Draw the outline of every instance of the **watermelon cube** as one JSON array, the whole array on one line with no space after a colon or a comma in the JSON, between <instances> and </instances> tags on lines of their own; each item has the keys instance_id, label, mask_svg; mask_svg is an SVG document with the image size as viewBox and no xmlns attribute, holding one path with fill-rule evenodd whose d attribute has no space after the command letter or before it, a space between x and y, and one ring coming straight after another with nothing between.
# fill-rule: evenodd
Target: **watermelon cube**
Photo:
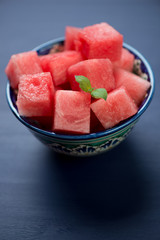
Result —
<instances>
[{"instance_id":1,"label":"watermelon cube","mask_svg":"<svg viewBox=\"0 0 160 240\"><path fill-rule=\"evenodd\" d=\"M56 53L51 53L53 54L50 54L39 56L40 62L40 64L44 72L49 72L50 68L49 70L49 65L52 60L53 59L54 59L56 54L58 53L54 54Z\"/></svg>"},{"instance_id":2,"label":"watermelon cube","mask_svg":"<svg viewBox=\"0 0 160 240\"><path fill-rule=\"evenodd\" d=\"M75 75L82 75L88 78L90 80L92 88L104 88L108 91L110 91L114 89L115 87L115 80L113 74L113 67L111 61L108 59L91 59L83 61L69 67L68 72L68 78L70 82L71 88L74 90L80 90L79 83L77 83L75 79Z\"/></svg>"},{"instance_id":3,"label":"watermelon cube","mask_svg":"<svg viewBox=\"0 0 160 240\"><path fill-rule=\"evenodd\" d=\"M91 99L90 95L83 94L82 92L67 90L60 90L55 92L55 111L54 116L53 131L60 132L72 133L77 134L86 134L90 132L90 107Z\"/></svg>"},{"instance_id":4,"label":"watermelon cube","mask_svg":"<svg viewBox=\"0 0 160 240\"><path fill-rule=\"evenodd\" d=\"M90 119L91 117L90 122L90 132L93 133L98 132L106 130L105 129L100 122L92 110L91 111L91 115Z\"/></svg>"},{"instance_id":5,"label":"watermelon cube","mask_svg":"<svg viewBox=\"0 0 160 240\"><path fill-rule=\"evenodd\" d=\"M91 104L91 108L105 129L108 129L114 126L123 120L124 120L134 115L138 110L138 109L132 98L129 95L125 89L125 88L121 87L123 88L116 89L108 94L108 97L106 101L104 99L100 99L95 102Z\"/></svg>"},{"instance_id":6,"label":"watermelon cube","mask_svg":"<svg viewBox=\"0 0 160 240\"><path fill-rule=\"evenodd\" d=\"M147 91L150 87L150 82L132 73L122 69L118 68L114 70L115 81L116 83L116 88L121 87L119 86L124 86L127 90L130 95L137 105L138 106L141 104L145 97L147 93Z\"/></svg>"},{"instance_id":7,"label":"watermelon cube","mask_svg":"<svg viewBox=\"0 0 160 240\"><path fill-rule=\"evenodd\" d=\"M66 27L65 36L65 50L75 50L75 41L78 40L78 36L79 32L83 29L75 27L68 26Z\"/></svg>"},{"instance_id":8,"label":"watermelon cube","mask_svg":"<svg viewBox=\"0 0 160 240\"><path fill-rule=\"evenodd\" d=\"M24 74L34 74L43 72L41 67L40 65L40 61L38 57L37 52L33 51L29 51L29 52L20 53L18 54L12 55L8 64L5 70L7 76L10 82L11 87L15 89L19 88L18 87L20 77Z\"/></svg>"},{"instance_id":9,"label":"watermelon cube","mask_svg":"<svg viewBox=\"0 0 160 240\"><path fill-rule=\"evenodd\" d=\"M128 71L132 72L133 70L134 59L134 55L127 50L128 49L123 48L122 51L121 57L120 60L119 60L115 62L113 62L113 66L115 67L122 68Z\"/></svg>"},{"instance_id":10,"label":"watermelon cube","mask_svg":"<svg viewBox=\"0 0 160 240\"><path fill-rule=\"evenodd\" d=\"M86 59L101 58L108 58L112 61L116 61L120 59L121 55L123 39L123 36L111 26L109 24L105 23L99 23L101 24L97 24L90 26L86 27L81 31L79 32L78 36L80 43L81 41L81 46L77 46L79 47L82 54Z\"/></svg>"},{"instance_id":11,"label":"watermelon cube","mask_svg":"<svg viewBox=\"0 0 160 240\"><path fill-rule=\"evenodd\" d=\"M54 92L54 88L51 75L50 73L38 73L40 74L26 75L22 75L20 79L19 87L18 88L17 105L19 113L22 116L28 117L51 116L53 115L53 106Z\"/></svg>"},{"instance_id":12,"label":"watermelon cube","mask_svg":"<svg viewBox=\"0 0 160 240\"><path fill-rule=\"evenodd\" d=\"M48 69L52 76L54 85L57 86L58 86L67 82L68 82L67 75L67 71L70 66L77 63L78 62L82 60L82 57L80 53L75 51L65 51L63 52L55 53L53 58L51 60L46 54L46 61L48 61Z\"/></svg>"}]
</instances>

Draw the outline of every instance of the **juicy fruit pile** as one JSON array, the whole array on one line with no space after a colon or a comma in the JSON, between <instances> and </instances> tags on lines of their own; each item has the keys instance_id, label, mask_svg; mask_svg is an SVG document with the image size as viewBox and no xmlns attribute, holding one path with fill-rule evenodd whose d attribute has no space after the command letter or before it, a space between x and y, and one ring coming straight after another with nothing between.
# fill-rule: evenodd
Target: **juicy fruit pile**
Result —
<instances>
[{"instance_id":1,"label":"juicy fruit pile","mask_svg":"<svg viewBox=\"0 0 160 240\"><path fill-rule=\"evenodd\" d=\"M39 57L35 51L16 54L12 56L7 66L5 71L10 82L10 85L17 95L17 107L20 115L26 118L37 122L41 128L60 133L67 134L87 134L111 128L118 124L122 121L136 114L150 87L150 82L133 73L134 55L122 47L123 41L123 36L111 26L106 23L100 23L82 29L68 26L66 29L64 47L64 51L54 53L54 45L50 53ZM77 76L83 76L89 79L93 89L102 88L107 91L108 95L106 101L102 98L96 99L92 98L90 93L82 90L78 81L76 81Z\"/></svg>"}]
</instances>

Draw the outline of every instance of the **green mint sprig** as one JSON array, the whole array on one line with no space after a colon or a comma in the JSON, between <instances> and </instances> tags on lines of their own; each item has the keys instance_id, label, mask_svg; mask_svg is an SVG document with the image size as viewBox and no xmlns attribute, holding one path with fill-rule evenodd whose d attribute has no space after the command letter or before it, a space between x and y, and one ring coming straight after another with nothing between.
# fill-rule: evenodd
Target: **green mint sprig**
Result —
<instances>
[{"instance_id":1,"label":"green mint sprig","mask_svg":"<svg viewBox=\"0 0 160 240\"><path fill-rule=\"evenodd\" d=\"M76 81L78 82L81 89L85 92L86 92L90 93L92 97L97 99L102 98L105 100L107 99L107 94L108 96L106 89L104 88L97 88L99 89L92 88L90 81L87 77L79 75L77 76L75 76Z\"/></svg>"}]
</instances>

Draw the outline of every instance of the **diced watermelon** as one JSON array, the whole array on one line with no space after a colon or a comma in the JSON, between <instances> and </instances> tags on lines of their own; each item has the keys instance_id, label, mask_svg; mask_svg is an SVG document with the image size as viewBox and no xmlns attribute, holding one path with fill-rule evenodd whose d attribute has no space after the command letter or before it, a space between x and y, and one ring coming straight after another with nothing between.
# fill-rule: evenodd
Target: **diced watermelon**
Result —
<instances>
[{"instance_id":1,"label":"diced watermelon","mask_svg":"<svg viewBox=\"0 0 160 240\"><path fill-rule=\"evenodd\" d=\"M108 91L110 91L114 89L115 87L115 80L113 74L113 69L111 61L108 59L92 59L88 60L82 61L76 64L71 66L68 70L68 78L70 82L72 90L80 90L79 83L77 83L75 79L75 75L82 75L88 78L90 80L92 88L104 88Z\"/></svg>"},{"instance_id":2,"label":"diced watermelon","mask_svg":"<svg viewBox=\"0 0 160 240\"><path fill-rule=\"evenodd\" d=\"M57 55L57 52L55 55L55 53L51 53L53 54L50 54L39 56L41 66L44 72L49 72L50 68L49 69L49 65L53 58L54 60L56 54Z\"/></svg>"},{"instance_id":3,"label":"diced watermelon","mask_svg":"<svg viewBox=\"0 0 160 240\"><path fill-rule=\"evenodd\" d=\"M90 132L90 108L91 98L90 96L77 91L61 90L55 92L55 111L54 116L53 131L60 132L74 133L81 134L86 134Z\"/></svg>"},{"instance_id":4,"label":"diced watermelon","mask_svg":"<svg viewBox=\"0 0 160 240\"><path fill-rule=\"evenodd\" d=\"M65 50L75 50L75 41L78 40L78 36L79 32L83 29L80 28L69 26L66 27L65 36Z\"/></svg>"},{"instance_id":5,"label":"diced watermelon","mask_svg":"<svg viewBox=\"0 0 160 240\"><path fill-rule=\"evenodd\" d=\"M122 68L128 71L132 72L133 70L134 59L134 55L127 50L128 49L123 48L122 51L121 57L119 61L113 62L113 66L116 67Z\"/></svg>"},{"instance_id":6,"label":"diced watermelon","mask_svg":"<svg viewBox=\"0 0 160 240\"><path fill-rule=\"evenodd\" d=\"M150 82L132 73L122 69L118 68L114 70L115 81L116 83L116 88L121 87L119 86L124 86L127 90L130 95L137 105L138 106L139 106L145 97L146 94L148 89L150 88Z\"/></svg>"},{"instance_id":7,"label":"diced watermelon","mask_svg":"<svg viewBox=\"0 0 160 240\"><path fill-rule=\"evenodd\" d=\"M123 36L111 26L109 24L105 23L99 23L101 24L96 24L91 26L85 27L78 35L80 43L81 41L81 46L77 47L80 48L82 54L86 59L99 58L108 58L112 61L116 61L120 59L121 55L123 39Z\"/></svg>"},{"instance_id":8,"label":"diced watermelon","mask_svg":"<svg viewBox=\"0 0 160 240\"><path fill-rule=\"evenodd\" d=\"M18 54L12 55L8 64L5 70L7 76L10 82L11 87L15 89L19 88L18 87L19 81L20 76L24 74L34 74L43 72L41 67L40 65L40 61L38 57L37 52L33 51L29 51L29 52L20 53Z\"/></svg>"},{"instance_id":9,"label":"diced watermelon","mask_svg":"<svg viewBox=\"0 0 160 240\"><path fill-rule=\"evenodd\" d=\"M106 130L105 129L100 122L92 110L91 111L91 115L90 119L91 117L90 122L90 132L93 133L98 132Z\"/></svg>"},{"instance_id":10,"label":"diced watermelon","mask_svg":"<svg viewBox=\"0 0 160 240\"><path fill-rule=\"evenodd\" d=\"M50 73L38 73L40 74L26 75L22 75L20 79L19 87L18 88L17 105L19 113L22 116L28 117L51 116L53 115L53 106L54 92L54 88L51 75Z\"/></svg>"},{"instance_id":11,"label":"diced watermelon","mask_svg":"<svg viewBox=\"0 0 160 240\"><path fill-rule=\"evenodd\" d=\"M65 52L55 53L54 56L51 61L47 58L46 58L49 62L48 61L49 70L51 73L53 80L55 86L58 86L67 82L68 82L67 77L67 71L70 66L77 63L78 62L82 60L82 57L80 53L75 51L63 51Z\"/></svg>"},{"instance_id":12,"label":"diced watermelon","mask_svg":"<svg viewBox=\"0 0 160 240\"><path fill-rule=\"evenodd\" d=\"M105 129L111 128L123 120L124 120L134 115L138 110L138 109L132 98L129 95L125 89L126 88L118 88L120 89L116 89L108 94L108 97L106 101L104 99L100 99L95 102L91 104L91 108Z\"/></svg>"}]
</instances>

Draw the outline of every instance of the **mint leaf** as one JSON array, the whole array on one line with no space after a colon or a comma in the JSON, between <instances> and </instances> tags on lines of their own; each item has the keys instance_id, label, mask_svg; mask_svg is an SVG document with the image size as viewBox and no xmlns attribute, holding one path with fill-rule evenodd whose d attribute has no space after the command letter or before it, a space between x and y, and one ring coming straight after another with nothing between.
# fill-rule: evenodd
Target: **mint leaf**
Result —
<instances>
[{"instance_id":1,"label":"mint leaf","mask_svg":"<svg viewBox=\"0 0 160 240\"><path fill-rule=\"evenodd\" d=\"M91 96L97 99L102 98L105 100L107 99L107 92L105 88L98 88L100 89L96 89L91 92Z\"/></svg>"},{"instance_id":2,"label":"mint leaf","mask_svg":"<svg viewBox=\"0 0 160 240\"><path fill-rule=\"evenodd\" d=\"M81 89L86 92L90 93L92 97L97 99L102 98L105 100L107 99L107 92L105 88L100 88L98 89L92 88L90 81L87 77L79 75L77 76L75 76L76 81L78 82Z\"/></svg>"},{"instance_id":3,"label":"mint leaf","mask_svg":"<svg viewBox=\"0 0 160 240\"><path fill-rule=\"evenodd\" d=\"M83 91L91 93L93 90L91 86L90 80L86 77L82 76L75 76L76 81L78 82L80 87Z\"/></svg>"}]
</instances>

